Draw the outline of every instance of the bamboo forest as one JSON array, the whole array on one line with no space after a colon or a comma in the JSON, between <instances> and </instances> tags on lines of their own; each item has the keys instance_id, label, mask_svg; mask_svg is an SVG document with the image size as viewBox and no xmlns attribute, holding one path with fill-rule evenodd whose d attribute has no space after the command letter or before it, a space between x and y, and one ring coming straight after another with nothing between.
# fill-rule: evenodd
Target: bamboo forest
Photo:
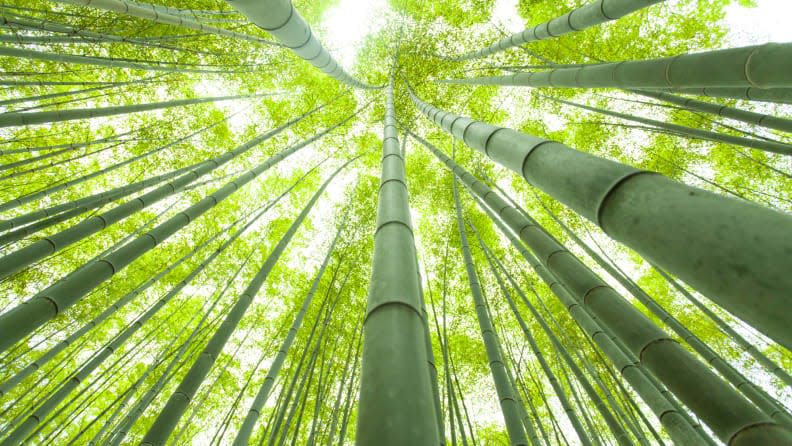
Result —
<instances>
[{"instance_id":1,"label":"bamboo forest","mask_svg":"<svg viewBox=\"0 0 792 446\"><path fill-rule=\"evenodd\" d=\"M792 445L792 33L790 0L0 0L0 446L25 445L627 446L632 445L739 446Z\"/></svg>"}]
</instances>

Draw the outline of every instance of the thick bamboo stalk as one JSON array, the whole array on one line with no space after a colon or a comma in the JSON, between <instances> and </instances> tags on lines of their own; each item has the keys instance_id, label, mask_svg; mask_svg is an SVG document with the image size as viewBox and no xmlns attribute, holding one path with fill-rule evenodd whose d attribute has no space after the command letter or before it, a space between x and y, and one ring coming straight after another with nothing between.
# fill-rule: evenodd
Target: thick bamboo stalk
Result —
<instances>
[{"instance_id":1,"label":"thick bamboo stalk","mask_svg":"<svg viewBox=\"0 0 792 446\"><path fill-rule=\"evenodd\" d=\"M400 155L393 102L392 78L387 88L381 177L372 269L364 327L361 386L358 413L356 444L360 446L398 446L408 444L439 444L439 438L430 375L426 365L427 356L415 249L403 160Z\"/></svg>"},{"instance_id":2,"label":"thick bamboo stalk","mask_svg":"<svg viewBox=\"0 0 792 446\"><path fill-rule=\"evenodd\" d=\"M792 276L787 273L785 265L792 264L792 250L788 233L792 226L792 217L751 203L722 196L673 181L665 177L578 151L559 143L462 117L436 108L412 95L413 100L422 112L445 130L498 163L518 173L529 182L601 227L605 233L691 284L714 301L784 346L792 349L792 313L786 310L792 305ZM717 230L713 230L712 222L718 222Z\"/></svg>"},{"instance_id":3,"label":"thick bamboo stalk","mask_svg":"<svg viewBox=\"0 0 792 446\"><path fill-rule=\"evenodd\" d=\"M513 388L509 382L498 344L491 321L487 313L480 286L469 247L456 185L456 178L454 178L453 189L457 223L462 253L464 258L470 290L475 305L475 309L483 343L485 345L489 368L494 382L506 428L510 440L510 444L516 446L525 446L529 445L519 412ZM581 440L588 439L585 435Z\"/></svg>"},{"instance_id":4,"label":"thick bamboo stalk","mask_svg":"<svg viewBox=\"0 0 792 446\"><path fill-rule=\"evenodd\" d=\"M753 344L746 339L741 335L719 316L702 302L695 297L680 284L661 269L655 268L658 273L681 294L715 323L720 330L735 342L759 363L763 367L788 386L792 386L792 378L782 367L766 356Z\"/></svg>"},{"instance_id":5,"label":"thick bamboo stalk","mask_svg":"<svg viewBox=\"0 0 792 446\"><path fill-rule=\"evenodd\" d=\"M657 385L651 374L646 373L637 361L617 343L617 339L611 335L608 329L600 326L586 308L577 304L564 285L559 282L554 275L543 266L506 227L504 223L471 191L472 196L480 207L510 241L513 247L518 250L525 259L559 299L579 326L610 360L621 375L633 388L654 413L675 441L680 444L691 445L714 445L707 435L693 419L689 418L682 408L676 405L672 395L666 390Z\"/></svg>"},{"instance_id":6,"label":"thick bamboo stalk","mask_svg":"<svg viewBox=\"0 0 792 446\"><path fill-rule=\"evenodd\" d=\"M667 311L651 296L613 264L607 261L582 240L549 209L542 204L548 214L578 246L582 248L594 261L623 286L640 302L687 343L724 377L767 414L780 423L792 428L792 416L760 388L750 381ZM692 302L709 317L733 340L750 354L764 367L788 385L792 382L792 378L780 367L771 361L709 309L693 298ZM664 277L669 278L664 272L659 271ZM689 297L686 289L684 296Z\"/></svg>"},{"instance_id":7,"label":"thick bamboo stalk","mask_svg":"<svg viewBox=\"0 0 792 446\"><path fill-rule=\"evenodd\" d=\"M128 243L99 261L82 266L69 275L43 290L24 303L0 315L0 332L7 334L0 338L0 352L4 350L78 301L90 291L138 258L199 217L275 164L322 137L350 119L353 115L341 122L310 138L288 148L271 157L216 191L145 234Z\"/></svg>"},{"instance_id":8,"label":"thick bamboo stalk","mask_svg":"<svg viewBox=\"0 0 792 446\"><path fill-rule=\"evenodd\" d=\"M723 381L619 295L568 251L537 225L529 221L490 189L427 142L420 140L491 208L496 211L524 242L534 250L543 267L552 273L569 290L578 306L584 306L617 336L631 352L689 407L711 427L718 437L732 445L762 443L792 444L792 433L784 427L774 422ZM677 373L684 368L685 374Z\"/></svg>"},{"instance_id":9,"label":"thick bamboo stalk","mask_svg":"<svg viewBox=\"0 0 792 446\"><path fill-rule=\"evenodd\" d=\"M312 208L326 188L339 172L357 158L353 158L337 169L319 188L280 240L257 273L235 302L232 308L201 354L194 362L147 432L141 444L145 446L157 446L165 443L186 409L187 405L194 395L233 332L236 328L274 266L305 219Z\"/></svg>"},{"instance_id":10,"label":"thick bamboo stalk","mask_svg":"<svg viewBox=\"0 0 792 446\"><path fill-rule=\"evenodd\" d=\"M325 73L337 80L352 87L369 89L377 88L359 80L347 73L330 54L314 34L310 27L296 10L290 0L226 0L228 4L237 10L258 26L271 34L287 48Z\"/></svg>"},{"instance_id":11,"label":"thick bamboo stalk","mask_svg":"<svg viewBox=\"0 0 792 446\"><path fill-rule=\"evenodd\" d=\"M0 396L7 394L23 380L42 367L64 350L72 345L86 333L94 328L161 279L178 267L206 246L215 240L238 222L237 221L200 243L187 253L158 273L143 282L114 302L100 314L58 343L28 365L0 384ZM96 260L102 256L97 256Z\"/></svg>"},{"instance_id":12,"label":"thick bamboo stalk","mask_svg":"<svg viewBox=\"0 0 792 446\"><path fill-rule=\"evenodd\" d=\"M662 58L586 65L579 68L560 68L537 72L521 72L510 75L439 81L446 83L543 87L600 88L662 88L677 89L714 87L771 89L792 87L792 43L768 43L762 45L686 54Z\"/></svg>"},{"instance_id":13,"label":"thick bamboo stalk","mask_svg":"<svg viewBox=\"0 0 792 446\"><path fill-rule=\"evenodd\" d=\"M617 19L654 4L659 3L664 0L597 0L548 21L516 33L502 39L482 49L455 57L453 60L461 61L485 57L510 48L523 45L530 42L554 38L581 30Z\"/></svg>"}]
</instances>

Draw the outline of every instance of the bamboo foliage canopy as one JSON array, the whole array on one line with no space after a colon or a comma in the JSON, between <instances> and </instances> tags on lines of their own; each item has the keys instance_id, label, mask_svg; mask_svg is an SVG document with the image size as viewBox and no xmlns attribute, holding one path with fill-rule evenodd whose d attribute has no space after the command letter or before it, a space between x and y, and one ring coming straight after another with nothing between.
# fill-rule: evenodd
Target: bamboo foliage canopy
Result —
<instances>
[{"instance_id":1,"label":"bamboo foliage canopy","mask_svg":"<svg viewBox=\"0 0 792 446\"><path fill-rule=\"evenodd\" d=\"M430 445L792 445L792 78L792 36L769 20L791 12L782 2L759 0L430 1L278 0L4 0L0 13L0 445Z\"/></svg>"}]
</instances>

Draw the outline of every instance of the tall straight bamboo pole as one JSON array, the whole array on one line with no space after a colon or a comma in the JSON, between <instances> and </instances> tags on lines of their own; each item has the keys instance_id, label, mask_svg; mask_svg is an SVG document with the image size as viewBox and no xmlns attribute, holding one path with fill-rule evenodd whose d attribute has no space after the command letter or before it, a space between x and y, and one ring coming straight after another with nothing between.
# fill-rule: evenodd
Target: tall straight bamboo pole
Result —
<instances>
[{"instance_id":1,"label":"tall straight bamboo pole","mask_svg":"<svg viewBox=\"0 0 792 446\"><path fill-rule=\"evenodd\" d=\"M196 346L201 344L210 333L210 329L217 326L220 318L228 309L224 309L208 323L204 322L213 309L226 294L228 290L247 264L255 251L251 250L219 293L199 323L180 347L155 382L150 387L129 410L109 434L102 444L110 446L116 446L122 442L131 428L147 408L156 395L160 392L166 381L170 379L177 368L183 365L182 359L189 354L198 352L190 352L189 349L197 350ZM111 426L111 418L94 437L89 446L95 444ZM120 415L125 405L122 405L117 412L116 416ZM197 338L198 330L202 331L202 338Z\"/></svg>"},{"instance_id":2,"label":"tall straight bamboo pole","mask_svg":"<svg viewBox=\"0 0 792 446\"><path fill-rule=\"evenodd\" d=\"M640 302L687 343L692 349L698 353L724 377L742 392L766 413L777 421L792 428L792 416L760 388L746 378L705 343L668 312L637 284L624 274L615 266L607 261L582 240L549 209L544 208L551 217L577 245L581 247L594 261L623 286ZM788 385L792 380L786 372L757 350L740 335L703 305L696 306L707 314L713 316L727 327L726 333L764 367ZM716 325L723 328L716 320Z\"/></svg>"},{"instance_id":3,"label":"tall straight bamboo pole","mask_svg":"<svg viewBox=\"0 0 792 446\"><path fill-rule=\"evenodd\" d=\"M701 88L686 88L668 89L662 88L645 90L654 90L662 92L673 92L681 94L720 98L727 98L752 101L787 104L792 104L792 88L772 88L736 87L703 87Z\"/></svg>"},{"instance_id":4,"label":"tall straight bamboo pole","mask_svg":"<svg viewBox=\"0 0 792 446\"><path fill-rule=\"evenodd\" d=\"M467 273L470 288L474 303L482 339L485 346L490 370L494 381L502 413L511 444L515 446L528 446L528 442L517 405L514 393L515 389L510 384L491 321L487 313L480 286L469 247L456 185L456 178L453 178L453 189L457 223L461 246ZM588 437L584 436L582 440Z\"/></svg>"},{"instance_id":5,"label":"tall straight bamboo pole","mask_svg":"<svg viewBox=\"0 0 792 446\"><path fill-rule=\"evenodd\" d=\"M784 265L792 263L792 247L788 233L792 226L792 217L757 205L681 184L662 176L581 152L559 143L462 117L433 107L412 94L413 101L424 114L447 131L505 167L517 172L529 182L601 227L609 236L632 248L644 257L675 274L725 308L788 348L792 348L792 313L786 311L792 304L792 275L788 275Z\"/></svg>"},{"instance_id":6,"label":"tall straight bamboo pole","mask_svg":"<svg viewBox=\"0 0 792 446\"><path fill-rule=\"evenodd\" d=\"M185 167L173 170L167 173L134 183L122 186L103 192L62 204L34 211L14 218L9 221L0 221L0 230L4 230L70 209L81 206L91 202L100 201L116 194L122 195L140 190L149 186L174 177L199 166L206 161L202 161ZM0 204L0 211L9 210L53 194L60 191L113 171L142 159L148 156L177 145L213 128L230 119L231 115L198 130L176 139L164 145L98 170L36 192L26 194ZM110 137L94 141L100 142L113 138Z\"/></svg>"},{"instance_id":7,"label":"tall straight bamboo pole","mask_svg":"<svg viewBox=\"0 0 792 446\"><path fill-rule=\"evenodd\" d=\"M629 90L633 93L649 97L680 106L688 109L711 114L766 128L788 132L792 132L792 119L778 117L766 114L744 110L733 107L687 98L657 90Z\"/></svg>"},{"instance_id":8,"label":"tall straight bamboo pole","mask_svg":"<svg viewBox=\"0 0 792 446\"><path fill-rule=\"evenodd\" d=\"M427 360L425 337L425 325L422 317L419 279L403 159L400 154L393 101L393 80L392 75L386 93L382 166L372 268L364 327L364 337L356 441L357 446L398 446L408 444L439 445L439 430L436 419L433 394Z\"/></svg>"},{"instance_id":9,"label":"tall straight bamboo pole","mask_svg":"<svg viewBox=\"0 0 792 446\"><path fill-rule=\"evenodd\" d=\"M500 262L492 253L473 225L468 223L477 238L478 242L488 261L492 272L495 277L501 292L518 322L538 361L551 383L556 387L556 394L561 398L567 399L566 395L551 369L518 309L511 294L505 285L499 269L504 272L512 287L520 297L523 302L529 309L534 317L550 340L555 350L562 358L566 364L570 368L605 421L617 443L621 445L627 446L632 444L631 439L620 425L604 402L573 360L564 346L560 344L555 336L527 299L522 291L513 280ZM565 403L569 405L568 399Z\"/></svg>"},{"instance_id":10,"label":"tall straight bamboo pole","mask_svg":"<svg viewBox=\"0 0 792 446\"><path fill-rule=\"evenodd\" d=\"M82 221L75 225L8 254L0 258L0 278L7 277L33 263L95 233L100 231L169 196L178 193L181 189L225 164L246 153L260 144L285 130L295 123L305 118L309 114L305 114L271 130L263 133L243 144L233 150L205 161L198 163L188 172L142 195L117 206L110 210Z\"/></svg>"},{"instance_id":11,"label":"tall straight bamboo pole","mask_svg":"<svg viewBox=\"0 0 792 446\"><path fill-rule=\"evenodd\" d=\"M161 298L148 307L136 320L119 333L76 372L48 398L38 406L32 414L8 436L4 439L0 446L10 446L15 445L25 440L30 432L43 421L48 414L53 410L106 359L120 347L162 308L176 296L216 258L229 246L241 236L264 212L260 212L255 219L251 219L248 223L239 229L196 267L191 270L189 274Z\"/></svg>"}]
</instances>

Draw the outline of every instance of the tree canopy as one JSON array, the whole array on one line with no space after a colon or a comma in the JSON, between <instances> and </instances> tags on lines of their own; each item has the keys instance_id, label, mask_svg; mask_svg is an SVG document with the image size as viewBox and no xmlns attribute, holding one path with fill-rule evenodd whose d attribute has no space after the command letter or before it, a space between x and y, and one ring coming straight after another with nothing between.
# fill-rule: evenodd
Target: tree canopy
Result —
<instances>
[{"instance_id":1,"label":"tree canopy","mask_svg":"<svg viewBox=\"0 0 792 446\"><path fill-rule=\"evenodd\" d=\"M679 444L685 430L670 431L664 403L700 444L752 444L746 427L766 423L792 433L789 330L783 333L791 295L755 287L762 279L739 258L719 260L738 272L696 282L699 263L792 229L792 115L787 44L750 49L743 76L754 56L772 88L727 83L664 88L619 83L618 66L601 79L586 74L611 62L652 61L684 54L723 57L724 65L700 64L690 71L719 80L731 54L720 50L764 44L726 19L753 12L753 0L649 2L615 19L464 60L460 58L582 7L584 1L396 0L378 3L381 24L356 44L354 61L341 60L327 16L344 1L194 0L148 3L126 0L6 0L0 9L0 309L0 444L20 444L387 444L366 420L413 417L416 439L436 430L426 444ZM572 161L529 172L528 152L517 170L503 161L520 153L512 135L528 135L563 156L565 149L661 175L640 175L688 188L674 196L712 193L712 206L729 196L728 208L662 207L664 198L633 199L617 211L598 203L593 219L574 206L592 194ZM728 421L696 404L690 370L655 358L680 358L712 373L699 379L740 398L758 415ZM565 302L554 287L560 283L574 294L573 277L598 276L597 286L613 295ZM706 230L725 250L709 253L678 252L690 229L691 239ZM764 257L770 275L788 269L792 248L787 239ZM616 219L637 207L660 214L655 233L632 235L647 219ZM551 245L579 263L550 265L537 247ZM400 359L400 348L409 349L427 375L418 380ZM387 408L412 405L412 391L429 403L397 416ZM666 266L664 255L679 258L680 272ZM377 306L390 306L392 316L373 316ZM535 227L536 247L521 230ZM666 339L679 349L660 353ZM717 216L719 220L693 221L697 215ZM661 79L675 75L669 62ZM391 307L408 305L409 317ZM653 407L646 395L664 399Z\"/></svg>"}]
</instances>

